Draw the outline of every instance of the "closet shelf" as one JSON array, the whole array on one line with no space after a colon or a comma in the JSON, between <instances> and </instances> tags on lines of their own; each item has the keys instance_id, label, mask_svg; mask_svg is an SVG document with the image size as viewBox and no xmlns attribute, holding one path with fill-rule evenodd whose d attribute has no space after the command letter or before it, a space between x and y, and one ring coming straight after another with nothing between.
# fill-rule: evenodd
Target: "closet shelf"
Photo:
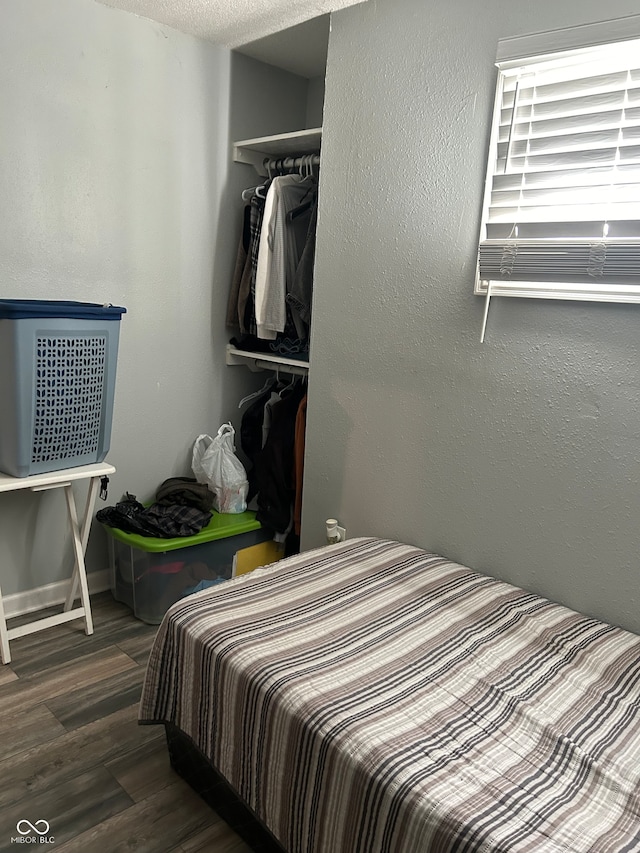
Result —
<instances>
[{"instance_id":1,"label":"closet shelf","mask_svg":"<svg viewBox=\"0 0 640 853\"><path fill-rule=\"evenodd\" d=\"M322 132L322 128L317 128L233 142L233 161L253 165L260 175L267 175L266 171L263 166L263 160L275 157L295 157L307 154L316 154L320 153Z\"/></svg>"},{"instance_id":2,"label":"closet shelf","mask_svg":"<svg viewBox=\"0 0 640 853\"><path fill-rule=\"evenodd\" d=\"M254 371L267 369L280 371L291 374L306 376L309 370L309 362L302 360L285 357L276 354L238 350L231 344L227 344L226 351L226 364L231 366L244 365Z\"/></svg>"}]
</instances>

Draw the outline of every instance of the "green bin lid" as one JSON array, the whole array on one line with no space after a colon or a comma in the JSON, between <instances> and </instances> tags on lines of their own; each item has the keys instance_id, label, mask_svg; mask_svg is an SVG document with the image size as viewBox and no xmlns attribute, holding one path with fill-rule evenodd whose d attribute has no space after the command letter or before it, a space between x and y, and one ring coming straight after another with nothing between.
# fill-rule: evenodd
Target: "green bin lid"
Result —
<instances>
[{"instance_id":1,"label":"green bin lid","mask_svg":"<svg viewBox=\"0 0 640 853\"><path fill-rule=\"evenodd\" d=\"M198 533L191 536L168 538L158 538L129 533L120 529L103 525L108 532L117 540L143 551L156 553L170 551L212 541L223 539L255 530L260 529L262 525L255 519L256 513L251 511L235 514L223 514L213 511L212 520Z\"/></svg>"}]
</instances>

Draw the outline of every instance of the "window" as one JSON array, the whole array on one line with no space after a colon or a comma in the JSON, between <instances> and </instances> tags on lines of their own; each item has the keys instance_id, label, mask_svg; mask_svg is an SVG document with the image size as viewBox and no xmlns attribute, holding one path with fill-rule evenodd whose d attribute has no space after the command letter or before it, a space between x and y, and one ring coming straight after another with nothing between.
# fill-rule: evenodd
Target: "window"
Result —
<instances>
[{"instance_id":1,"label":"window","mask_svg":"<svg viewBox=\"0 0 640 853\"><path fill-rule=\"evenodd\" d=\"M478 256L478 269L475 292L487 294L487 308L492 295L628 302L640 301L640 15L626 19L500 42L497 64L499 71Z\"/></svg>"}]
</instances>

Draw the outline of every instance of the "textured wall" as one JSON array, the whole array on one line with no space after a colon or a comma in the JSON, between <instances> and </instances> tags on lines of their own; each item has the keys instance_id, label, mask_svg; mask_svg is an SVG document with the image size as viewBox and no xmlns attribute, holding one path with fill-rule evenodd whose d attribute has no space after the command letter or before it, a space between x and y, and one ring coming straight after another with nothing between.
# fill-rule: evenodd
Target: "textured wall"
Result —
<instances>
[{"instance_id":1,"label":"textured wall","mask_svg":"<svg viewBox=\"0 0 640 853\"><path fill-rule=\"evenodd\" d=\"M245 369L224 366L226 297L240 229L241 189L256 182L251 167L231 164L229 140L303 128L306 114L307 81L138 17L86 0L2 0L0 38L0 197L0 295L6 298L72 299L120 304L129 309L122 322L110 460L117 468L110 491L110 503L128 490L147 500L164 477L189 472L191 443L200 432L214 432L224 420L237 416L237 400L258 381ZM61 495L0 495L0 580L5 594L65 578L58 557L65 552L68 570L71 550L64 542L65 514ZM106 568L105 537L98 525L91 536L89 566L96 569Z\"/></svg>"},{"instance_id":2,"label":"textured wall","mask_svg":"<svg viewBox=\"0 0 640 853\"><path fill-rule=\"evenodd\" d=\"M483 302L471 294L495 75L494 61L498 38L600 20L604 13L598 1L486 0L479 11L473 0L378 0L333 14L327 71L303 523L303 546L321 543L325 517L337 516L352 535L373 534L409 541L623 626L640 630L638 573L640 544L637 521L640 471L640 308L624 306L494 299L485 345L479 343ZM605 14L618 18L638 11L634 0L611 0Z\"/></svg>"}]
</instances>

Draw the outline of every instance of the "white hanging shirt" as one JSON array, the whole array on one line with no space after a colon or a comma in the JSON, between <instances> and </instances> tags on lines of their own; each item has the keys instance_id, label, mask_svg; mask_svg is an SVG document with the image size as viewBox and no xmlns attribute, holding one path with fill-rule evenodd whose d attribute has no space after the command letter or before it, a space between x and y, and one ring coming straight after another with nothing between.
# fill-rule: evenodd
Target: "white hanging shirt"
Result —
<instances>
[{"instance_id":1,"label":"white hanging shirt","mask_svg":"<svg viewBox=\"0 0 640 853\"><path fill-rule=\"evenodd\" d=\"M260 236L255 283L255 307L257 330L257 336L262 339L275 340L277 333L284 331L286 320L286 285L287 257L286 242L287 238L286 221L286 213L299 202L308 191L309 187L302 176L296 174L274 177L267 192ZM291 188L299 186L300 193L282 192L283 187Z\"/></svg>"}]
</instances>

